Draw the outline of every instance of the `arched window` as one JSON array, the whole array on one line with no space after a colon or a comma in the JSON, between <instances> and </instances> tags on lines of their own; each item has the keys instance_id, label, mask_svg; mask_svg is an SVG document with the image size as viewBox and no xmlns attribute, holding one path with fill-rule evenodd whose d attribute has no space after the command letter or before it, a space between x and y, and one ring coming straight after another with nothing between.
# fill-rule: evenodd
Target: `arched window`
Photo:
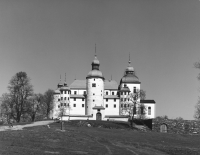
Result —
<instances>
[{"instance_id":1,"label":"arched window","mask_svg":"<svg viewBox=\"0 0 200 155\"><path fill-rule=\"evenodd\" d=\"M148 107L148 115L151 115L151 107Z\"/></svg>"},{"instance_id":2,"label":"arched window","mask_svg":"<svg viewBox=\"0 0 200 155\"><path fill-rule=\"evenodd\" d=\"M160 132L165 133L167 133L167 125L164 123L160 125Z\"/></svg>"}]
</instances>

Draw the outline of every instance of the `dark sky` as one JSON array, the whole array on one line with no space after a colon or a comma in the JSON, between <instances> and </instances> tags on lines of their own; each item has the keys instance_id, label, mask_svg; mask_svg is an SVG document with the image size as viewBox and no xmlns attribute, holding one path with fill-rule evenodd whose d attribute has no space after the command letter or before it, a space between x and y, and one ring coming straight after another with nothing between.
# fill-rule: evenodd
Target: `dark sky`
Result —
<instances>
[{"instance_id":1,"label":"dark sky","mask_svg":"<svg viewBox=\"0 0 200 155\"><path fill-rule=\"evenodd\" d=\"M1 73L0 88L0 94L7 92L7 88L9 81L13 75L20 71L25 71L31 79L35 93L44 93L48 88L55 89L61 74L63 82L65 73L67 74L66 80L69 86L73 82L74 78L79 79L85 79L88 73L91 69L91 63L94 58L95 48L95 42L97 47L97 56L101 64L100 69L106 79L110 79L111 75L118 83L122 77L124 70L128 64L128 58L130 52L132 65L135 69L141 83L141 87L147 92L147 99L155 99L157 108L157 116L167 115L171 118L182 117L185 119L193 119L194 107L198 99L200 82L196 78L199 71L193 68L193 63L200 60L200 0L91 0L0 0L0 69Z\"/></svg>"}]
</instances>

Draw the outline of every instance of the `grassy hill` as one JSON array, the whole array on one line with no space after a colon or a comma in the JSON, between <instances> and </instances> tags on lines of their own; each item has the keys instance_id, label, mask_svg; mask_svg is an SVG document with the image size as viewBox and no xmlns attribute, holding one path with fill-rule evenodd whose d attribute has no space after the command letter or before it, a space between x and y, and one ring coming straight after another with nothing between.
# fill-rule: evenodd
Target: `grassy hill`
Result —
<instances>
[{"instance_id":1,"label":"grassy hill","mask_svg":"<svg viewBox=\"0 0 200 155\"><path fill-rule=\"evenodd\" d=\"M95 155L132 155L164 155L169 154L176 155L184 155L189 154L191 155L200 154L200 135L183 135L162 133L148 132L144 132L133 129L130 129L126 123L116 122L100 122L90 121L91 127L87 127L87 123L84 121L72 121L70 122L65 122L64 127L65 131L60 131L60 123L56 123L50 124L50 129L46 126L41 126L26 128L20 131L4 131L0 132L0 154L5 155L11 155L15 154L18 155L47 154L80 155L84 154Z\"/></svg>"}]
</instances>

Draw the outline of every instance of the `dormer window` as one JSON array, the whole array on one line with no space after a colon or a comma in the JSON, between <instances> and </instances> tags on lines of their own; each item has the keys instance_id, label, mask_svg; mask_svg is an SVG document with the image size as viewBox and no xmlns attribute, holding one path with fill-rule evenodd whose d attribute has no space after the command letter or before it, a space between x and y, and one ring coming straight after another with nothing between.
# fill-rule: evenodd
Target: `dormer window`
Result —
<instances>
[{"instance_id":1,"label":"dormer window","mask_svg":"<svg viewBox=\"0 0 200 155\"><path fill-rule=\"evenodd\" d=\"M108 92L106 92L106 95L108 95Z\"/></svg>"},{"instance_id":2,"label":"dormer window","mask_svg":"<svg viewBox=\"0 0 200 155\"><path fill-rule=\"evenodd\" d=\"M96 83L92 83L92 87L96 87Z\"/></svg>"}]
</instances>

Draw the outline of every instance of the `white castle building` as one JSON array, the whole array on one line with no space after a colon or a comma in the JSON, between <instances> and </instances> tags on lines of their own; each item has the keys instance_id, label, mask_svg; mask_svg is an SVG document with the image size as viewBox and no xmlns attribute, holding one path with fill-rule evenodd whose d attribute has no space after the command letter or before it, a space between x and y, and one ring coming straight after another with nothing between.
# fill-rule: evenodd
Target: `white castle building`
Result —
<instances>
[{"instance_id":1,"label":"white castle building","mask_svg":"<svg viewBox=\"0 0 200 155\"><path fill-rule=\"evenodd\" d=\"M126 115L122 115L122 110L124 106L129 106L129 104L126 105L126 100L130 101L127 97L130 93L134 93L138 90L140 90L141 83L138 78L135 74L134 69L131 65L130 56L129 59L129 63L125 71L124 75L121 79L119 84L114 80L105 80L102 73L99 69L100 63L95 54L95 58L92 62L92 70L88 74L85 80L79 80L75 79L70 86L67 86L66 82L63 83L59 82L54 94L54 108L52 112L52 118L58 118L62 108L63 109L64 119L69 119L71 120L76 119L81 120L79 119L85 120L89 119L90 120L106 120L110 119L115 120L127 120L128 116ZM143 104L146 110L145 117L148 118L155 118L155 105L156 105L154 100L140 100L139 98L138 102Z\"/></svg>"}]
</instances>

